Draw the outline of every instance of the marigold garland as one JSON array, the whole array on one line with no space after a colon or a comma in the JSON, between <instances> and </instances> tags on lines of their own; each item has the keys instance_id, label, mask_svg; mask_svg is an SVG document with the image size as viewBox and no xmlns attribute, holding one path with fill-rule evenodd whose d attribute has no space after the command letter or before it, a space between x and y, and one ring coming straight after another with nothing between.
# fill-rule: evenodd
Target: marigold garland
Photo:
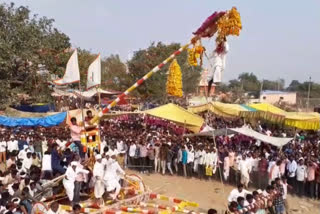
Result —
<instances>
[{"instance_id":1,"label":"marigold garland","mask_svg":"<svg viewBox=\"0 0 320 214\"><path fill-rule=\"evenodd\" d=\"M198 59L200 59L200 66L202 66L202 60L203 54L205 50L206 49L202 46L200 41L198 41L194 46L193 48L189 49L188 50L188 62L190 66L198 66Z\"/></svg>"},{"instance_id":2,"label":"marigold garland","mask_svg":"<svg viewBox=\"0 0 320 214\"><path fill-rule=\"evenodd\" d=\"M183 96L182 85L182 76L181 69L176 59L170 64L168 78L167 77L167 82L166 86L167 94L178 97L182 97Z\"/></svg>"},{"instance_id":3,"label":"marigold garland","mask_svg":"<svg viewBox=\"0 0 320 214\"><path fill-rule=\"evenodd\" d=\"M217 42L218 44L224 41L225 38L230 35L239 36L240 34L241 28L242 30L241 18L239 13L235 7L234 7L223 16L219 19L217 23L218 31Z\"/></svg>"}]
</instances>

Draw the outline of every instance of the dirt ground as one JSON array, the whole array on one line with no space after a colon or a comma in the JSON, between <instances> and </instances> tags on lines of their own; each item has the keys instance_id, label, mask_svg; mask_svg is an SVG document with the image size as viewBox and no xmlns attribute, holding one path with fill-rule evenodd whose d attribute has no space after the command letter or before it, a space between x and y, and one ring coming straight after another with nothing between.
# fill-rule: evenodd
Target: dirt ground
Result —
<instances>
[{"instance_id":1,"label":"dirt ground","mask_svg":"<svg viewBox=\"0 0 320 214\"><path fill-rule=\"evenodd\" d=\"M182 177L174 176L163 176L159 174L152 174L148 175L144 174L136 174L143 178L145 183L153 192L173 197L180 198L191 201L198 202L200 207L197 211L206 212L209 208L213 208L217 210L221 213L226 209L227 203L227 198L230 192L234 187L227 185L223 185L219 182L214 180L212 181L203 181L194 178L188 179ZM300 213L307 214L313 214L320 213L320 202L312 200L301 198L289 196L288 200L290 208L290 214L296 214Z\"/></svg>"}]
</instances>

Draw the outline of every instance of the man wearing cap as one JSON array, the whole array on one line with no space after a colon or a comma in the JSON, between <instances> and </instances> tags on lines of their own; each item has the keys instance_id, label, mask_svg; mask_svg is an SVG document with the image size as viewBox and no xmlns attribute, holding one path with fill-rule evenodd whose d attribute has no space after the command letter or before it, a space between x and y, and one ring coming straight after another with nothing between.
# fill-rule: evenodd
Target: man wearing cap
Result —
<instances>
[{"instance_id":1,"label":"man wearing cap","mask_svg":"<svg viewBox=\"0 0 320 214\"><path fill-rule=\"evenodd\" d=\"M104 174L104 166L102 162L102 157L99 153L95 158L96 158L96 162L95 162L93 170L94 188L94 194L96 199L100 200L102 197L105 191L104 186L103 180Z\"/></svg>"}]
</instances>

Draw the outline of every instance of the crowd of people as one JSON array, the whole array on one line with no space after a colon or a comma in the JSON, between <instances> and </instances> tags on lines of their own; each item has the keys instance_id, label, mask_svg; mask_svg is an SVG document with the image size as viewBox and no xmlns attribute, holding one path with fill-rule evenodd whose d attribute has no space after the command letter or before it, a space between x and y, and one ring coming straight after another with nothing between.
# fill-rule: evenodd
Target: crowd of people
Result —
<instances>
[{"instance_id":1,"label":"crowd of people","mask_svg":"<svg viewBox=\"0 0 320 214\"><path fill-rule=\"evenodd\" d=\"M234 190L228 199L230 212L236 213L244 209L251 204L259 202L251 213L262 213L266 209L271 213L284 213L287 192L316 199L320 198L319 137L316 132L293 132L258 123L253 128L267 135L274 136L293 136L294 140L282 148L278 148L242 135L225 135L213 137L183 137L188 131L171 123L135 114L131 114L100 122L101 140L100 151L95 151L96 161L92 171L88 167L88 154L84 154L80 139L81 128L77 125L77 121L73 118L71 127L64 126L47 128L39 127L20 127L16 128L0 127L0 160L1 164L0 185L1 192L0 207L0 213L31 213L32 203L41 200L44 183L61 175L65 175L62 186L52 188L50 194L59 194L64 188L70 201L77 211L81 193L89 192L92 188L98 202L107 192L107 196L114 200L119 192L121 180L120 174L125 175L123 169L128 168L145 173L160 173L164 175L179 175L187 178L214 179L234 185L238 185L238 195ZM206 114L206 123L216 128L237 127L245 125L243 119L229 120ZM54 202L51 209L51 213L61 213ZM260 191L247 192L239 189L251 187ZM261 198L272 195L271 199L267 197L265 204Z\"/></svg>"}]
</instances>

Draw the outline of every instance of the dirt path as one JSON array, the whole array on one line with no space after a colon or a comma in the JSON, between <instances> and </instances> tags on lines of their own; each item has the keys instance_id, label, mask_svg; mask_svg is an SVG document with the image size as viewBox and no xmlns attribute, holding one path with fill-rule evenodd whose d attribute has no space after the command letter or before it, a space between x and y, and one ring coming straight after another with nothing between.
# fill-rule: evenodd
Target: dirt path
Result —
<instances>
[{"instance_id":1,"label":"dirt path","mask_svg":"<svg viewBox=\"0 0 320 214\"><path fill-rule=\"evenodd\" d=\"M199 203L200 207L199 211L206 212L210 208L216 209L220 212L226 208L227 204L227 198L230 192L234 187L227 185L223 186L220 182L214 181L203 181L194 178L186 179L182 177L174 176L163 176L159 174L152 174L148 175L142 174L137 174L144 179L145 184L150 187L152 191L160 194L164 194L169 196L176 197ZM306 214L315 214L320 213L320 205L319 201L316 201L289 196L290 213L295 214L301 213Z\"/></svg>"}]
</instances>

